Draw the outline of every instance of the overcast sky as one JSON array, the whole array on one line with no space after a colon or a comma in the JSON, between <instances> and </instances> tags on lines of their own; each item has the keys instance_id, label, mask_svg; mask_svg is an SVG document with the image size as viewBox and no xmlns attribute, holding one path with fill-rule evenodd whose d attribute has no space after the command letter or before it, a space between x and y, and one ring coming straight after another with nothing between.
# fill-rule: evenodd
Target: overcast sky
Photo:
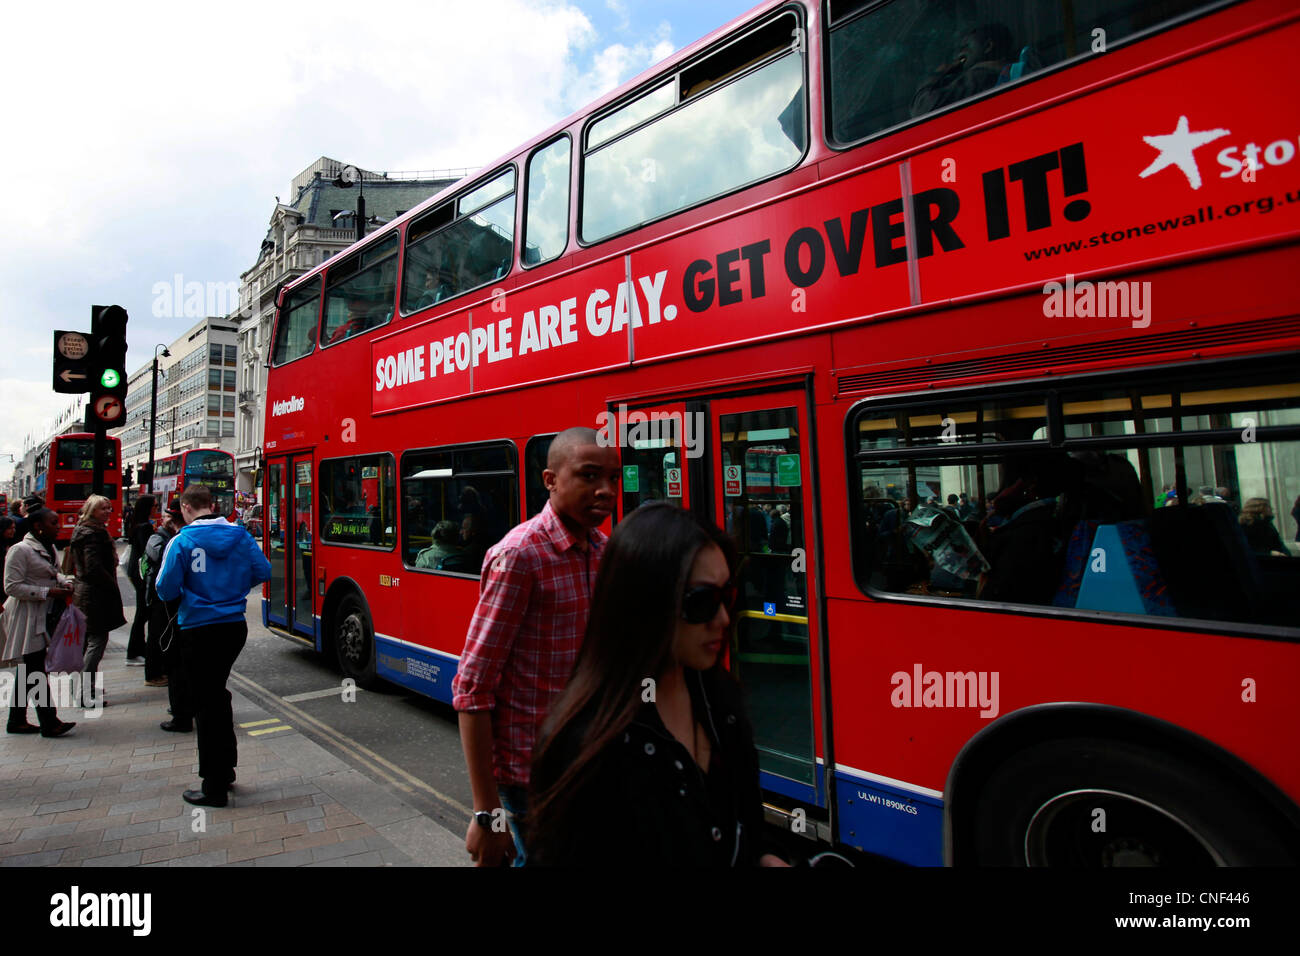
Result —
<instances>
[{"instance_id":1,"label":"overcast sky","mask_svg":"<svg viewBox=\"0 0 1300 956\"><path fill-rule=\"evenodd\" d=\"M43 433L73 397L51 392L52 329L89 330L89 305L118 303L130 312L128 366L132 371L150 359L154 343L169 343L197 320L153 317L153 286L181 274L185 282L230 283L253 264L278 196L288 200L290 179L322 154L374 170L427 170L484 165L671 53L750 9L758 0L397 0L383 4L264 1L203 5L164 3L22 4L6 9L7 48L0 62L4 107L7 225L0 240L0 480L7 480L27 434Z\"/></svg>"}]
</instances>

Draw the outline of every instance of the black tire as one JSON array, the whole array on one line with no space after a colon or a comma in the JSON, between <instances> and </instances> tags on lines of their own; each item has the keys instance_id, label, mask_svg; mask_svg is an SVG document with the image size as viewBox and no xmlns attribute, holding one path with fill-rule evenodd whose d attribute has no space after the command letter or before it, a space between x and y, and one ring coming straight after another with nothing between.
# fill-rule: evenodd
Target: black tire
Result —
<instances>
[{"instance_id":1,"label":"black tire","mask_svg":"<svg viewBox=\"0 0 1300 956\"><path fill-rule=\"evenodd\" d=\"M1229 774L1209 770L1151 748L1117 740L1079 737L1040 744L1019 752L996 767L974 796L974 812L962 818L972 829L967 835L979 865L1049 865L1084 868L1131 865L1195 867L1221 865L1296 865L1299 839L1288 821L1259 794ZM1105 832L1098 832L1098 809L1104 810Z\"/></svg>"},{"instance_id":2,"label":"black tire","mask_svg":"<svg viewBox=\"0 0 1300 956\"><path fill-rule=\"evenodd\" d=\"M355 681L358 686L373 690L381 682L376 675L375 646L373 627L370 616L362 601L356 595L347 595L341 601L334 614L333 641L339 666L344 676Z\"/></svg>"}]
</instances>

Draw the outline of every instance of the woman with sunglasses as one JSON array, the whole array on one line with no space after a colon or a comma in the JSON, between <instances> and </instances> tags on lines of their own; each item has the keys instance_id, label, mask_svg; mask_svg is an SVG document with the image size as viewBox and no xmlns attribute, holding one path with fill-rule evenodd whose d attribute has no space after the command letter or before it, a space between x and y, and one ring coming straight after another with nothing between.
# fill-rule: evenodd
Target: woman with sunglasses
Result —
<instances>
[{"instance_id":1,"label":"woman with sunglasses","mask_svg":"<svg viewBox=\"0 0 1300 956\"><path fill-rule=\"evenodd\" d=\"M715 866L786 865L778 856L762 853L762 819L757 757L737 684L719 664L727 645L736 595L736 554L729 540L717 529L667 502L652 502L637 509L618 525L610 539L597 578L585 640L573 677L544 724L534 761L526 836L529 864L600 866Z\"/></svg>"}]
</instances>

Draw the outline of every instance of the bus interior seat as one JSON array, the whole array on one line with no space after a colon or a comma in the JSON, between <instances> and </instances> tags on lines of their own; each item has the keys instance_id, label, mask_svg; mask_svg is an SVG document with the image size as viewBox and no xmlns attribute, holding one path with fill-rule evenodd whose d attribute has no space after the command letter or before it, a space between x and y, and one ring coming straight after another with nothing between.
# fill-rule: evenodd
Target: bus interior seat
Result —
<instances>
[{"instance_id":1,"label":"bus interior seat","mask_svg":"<svg viewBox=\"0 0 1300 956\"><path fill-rule=\"evenodd\" d=\"M1075 607L1090 554L1093 540L1100 522L1095 520L1084 520L1076 523L1068 540L1061 584L1053 600L1054 606L1071 608Z\"/></svg>"},{"instance_id":2,"label":"bus interior seat","mask_svg":"<svg viewBox=\"0 0 1300 956\"><path fill-rule=\"evenodd\" d=\"M1262 608L1262 583L1257 560L1248 545L1233 510L1225 503L1167 506L1154 511L1150 520L1152 540L1156 558L1169 584L1171 595L1182 616L1215 620L1256 621Z\"/></svg>"},{"instance_id":3,"label":"bus interior seat","mask_svg":"<svg viewBox=\"0 0 1300 956\"><path fill-rule=\"evenodd\" d=\"M1002 85L1016 81L1029 74L1042 68L1042 61L1034 47L1030 45L1025 45L1020 50L1017 59L1004 67L998 77L996 85Z\"/></svg>"},{"instance_id":4,"label":"bus interior seat","mask_svg":"<svg viewBox=\"0 0 1300 956\"><path fill-rule=\"evenodd\" d=\"M1083 550L1084 566L1073 606L1084 609L1117 611L1158 616L1175 616L1179 614L1171 597L1165 575L1157 560L1148 521L1140 519L1097 525L1089 546ZM1079 541L1087 537L1087 531L1076 528ZM1072 534L1071 545L1077 539Z\"/></svg>"}]
</instances>

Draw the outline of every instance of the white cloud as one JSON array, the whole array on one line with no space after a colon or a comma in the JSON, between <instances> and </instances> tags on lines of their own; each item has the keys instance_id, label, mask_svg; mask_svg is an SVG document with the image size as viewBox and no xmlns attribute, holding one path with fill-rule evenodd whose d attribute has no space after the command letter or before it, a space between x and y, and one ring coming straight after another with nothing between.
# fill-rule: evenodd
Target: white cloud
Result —
<instances>
[{"instance_id":1,"label":"white cloud","mask_svg":"<svg viewBox=\"0 0 1300 956\"><path fill-rule=\"evenodd\" d=\"M237 0L217 6L170 3L21 5L6 10L6 34L13 39L0 62L0 85L6 93L5 223L0 245L0 378L6 418L22 420L18 434L57 413L67 402L48 390L50 330L88 328L90 304L117 302L130 311L131 367L157 342L169 342L194 320L164 321L151 317L152 286L181 272L187 281L228 282L253 264L276 194L287 200L290 178L322 154L374 169L403 170L472 167L488 163L664 56L672 47L668 23L633 45L601 42L578 0L394 0L380 9L334 0L306 5ZM607 0L611 12L626 18L627 3ZM11 442L12 424L0 424L0 442Z\"/></svg>"}]
</instances>

